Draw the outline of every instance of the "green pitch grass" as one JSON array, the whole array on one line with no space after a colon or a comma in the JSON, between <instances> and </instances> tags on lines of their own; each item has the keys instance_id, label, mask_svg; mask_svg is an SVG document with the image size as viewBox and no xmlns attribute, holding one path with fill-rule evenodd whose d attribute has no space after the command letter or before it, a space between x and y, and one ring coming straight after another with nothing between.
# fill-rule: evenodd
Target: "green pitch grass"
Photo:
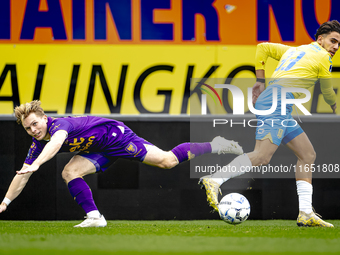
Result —
<instances>
[{"instance_id":1,"label":"green pitch grass","mask_svg":"<svg viewBox=\"0 0 340 255\"><path fill-rule=\"evenodd\" d=\"M220 220L209 221L108 221L107 228L91 228L79 229L72 226L80 222L70 221L0 221L0 254L28 254L89 255L97 255L118 253L123 254L203 254L286 254L325 254L340 253L340 220L329 221L334 224L335 228L298 228L295 221L281 220L260 221L250 220L235 226L227 224Z\"/></svg>"}]
</instances>

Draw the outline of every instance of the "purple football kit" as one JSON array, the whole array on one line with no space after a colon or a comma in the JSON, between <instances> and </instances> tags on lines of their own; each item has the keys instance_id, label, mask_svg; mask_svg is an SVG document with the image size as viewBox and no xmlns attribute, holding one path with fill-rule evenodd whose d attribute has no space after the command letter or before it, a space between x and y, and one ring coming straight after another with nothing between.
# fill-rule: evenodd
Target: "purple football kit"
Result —
<instances>
[{"instance_id":1,"label":"purple football kit","mask_svg":"<svg viewBox=\"0 0 340 255\"><path fill-rule=\"evenodd\" d=\"M115 120L92 116L72 116L74 117L56 118L48 117L47 127L47 131L52 137L54 133L60 130L69 133L59 152L78 152L78 155L86 158L94 164L96 168L96 172L104 171L119 157L139 160L143 161L147 153L146 145L153 145L137 135L123 123ZM98 210L93 199L92 191L83 178L79 177L72 180L67 184L71 195L87 214ZM179 163L200 155L207 153L211 153L212 148L210 143L182 143L171 150L176 159ZM39 141L33 137L33 141L24 164L31 165L40 154L48 141Z\"/></svg>"},{"instance_id":2,"label":"purple football kit","mask_svg":"<svg viewBox=\"0 0 340 255\"><path fill-rule=\"evenodd\" d=\"M119 157L134 159L143 161L147 152L145 145L152 145L151 143L139 137L128 127L123 123L115 120L92 116L72 116L74 117L56 118L48 117L47 129L52 138L55 132L62 130L67 132L68 136L59 152L75 152L91 161L96 167L97 171L104 171ZM48 141L39 141L34 138L25 161L25 164L31 165L40 154Z\"/></svg>"}]
</instances>

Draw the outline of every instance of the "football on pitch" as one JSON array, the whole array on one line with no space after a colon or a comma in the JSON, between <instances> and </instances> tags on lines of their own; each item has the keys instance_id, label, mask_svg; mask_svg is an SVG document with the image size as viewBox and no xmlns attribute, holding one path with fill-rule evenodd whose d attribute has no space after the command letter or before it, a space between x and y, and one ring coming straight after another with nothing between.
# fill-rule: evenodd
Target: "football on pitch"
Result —
<instances>
[{"instance_id":1,"label":"football on pitch","mask_svg":"<svg viewBox=\"0 0 340 255\"><path fill-rule=\"evenodd\" d=\"M250 204L246 197L238 193L230 193L222 198L219 204L219 212L221 219L228 223L233 224L239 224L243 222L249 217L250 213Z\"/></svg>"}]
</instances>

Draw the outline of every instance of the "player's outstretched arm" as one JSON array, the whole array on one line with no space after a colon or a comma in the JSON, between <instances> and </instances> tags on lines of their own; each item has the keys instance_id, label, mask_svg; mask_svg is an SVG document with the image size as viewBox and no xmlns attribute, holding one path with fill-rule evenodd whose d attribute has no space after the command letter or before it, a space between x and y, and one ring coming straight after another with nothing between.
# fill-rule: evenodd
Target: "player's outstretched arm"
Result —
<instances>
[{"instance_id":1,"label":"player's outstretched arm","mask_svg":"<svg viewBox=\"0 0 340 255\"><path fill-rule=\"evenodd\" d=\"M13 201L22 191L26 185L32 173L28 173L30 174L22 175L16 175L13 179L5 196L5 198L0 205L0 213L4 212L11 201ZM24 167L20 170L23 170L28 167L27 166L22 166Z\"/></svg>"},{"instance_id":2,"label":"player's outstretched arm","mask_svg":"<svg viewBox=\"0 0 340 255\"><path fill-rule=\"evenodd\" d=\"M67 132L62 130L60 130L55 133L51 138L50 142L48 142L40 154L37 158L32 164L32 165L28 167L17 172L18 175L24 174L37 171L41 165L49 160L55 156L58 152L63 144L63 143L67 137Z\"/></svg>"}]
</instances>

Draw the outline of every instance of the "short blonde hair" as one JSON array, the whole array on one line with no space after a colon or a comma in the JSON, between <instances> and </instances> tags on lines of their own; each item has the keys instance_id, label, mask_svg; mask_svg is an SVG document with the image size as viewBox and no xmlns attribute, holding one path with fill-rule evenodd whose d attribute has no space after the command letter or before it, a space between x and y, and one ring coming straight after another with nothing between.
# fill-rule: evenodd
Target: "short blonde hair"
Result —
<instances>
[{"instance_id":1,"label":"short blonde hair","mask_svg":"<svg viewBox=\"0 0 340 255\"><path fill-rule=\"evenodd\" d=\"M35 100L29 103L21 104L20 106L16 106L14 110L15 116L17 118L17 122L18 124L22 124L24 119L28 117L31 113L35 113L37 116L41 117L45 115L44 111L41 107L41 101L39 100Z\"/></svg>"}]
</instances>

